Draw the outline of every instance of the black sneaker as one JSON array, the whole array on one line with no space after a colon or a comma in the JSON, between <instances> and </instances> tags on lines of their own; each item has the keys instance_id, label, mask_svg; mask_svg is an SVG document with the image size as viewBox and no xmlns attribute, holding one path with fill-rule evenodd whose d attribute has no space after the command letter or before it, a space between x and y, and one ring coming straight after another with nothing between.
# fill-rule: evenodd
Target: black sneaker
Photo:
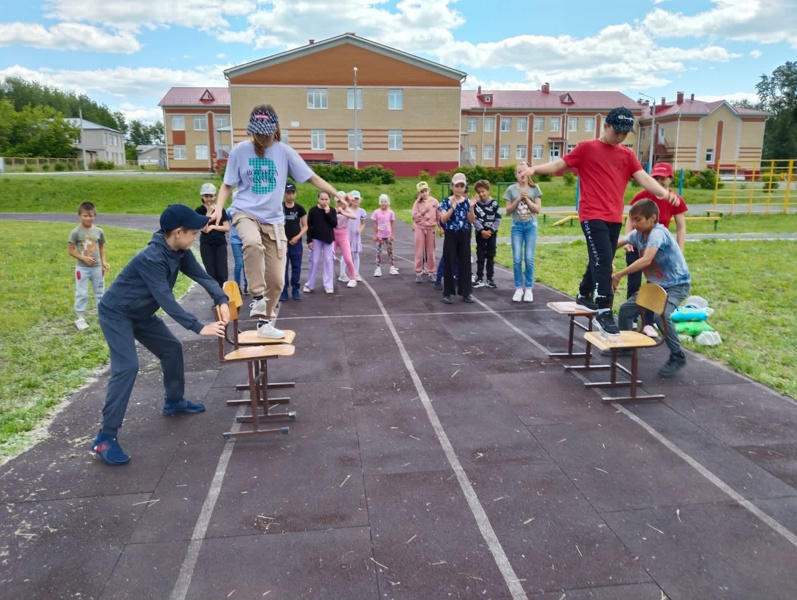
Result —
<instances>
[{"instance_id":1,"label":"black sneaker","mask_svg":"<svg viewBox=\"0 0 797 600\"><path fill-rule=\"evenodd\" d=\"M620 331L610 310L600 312L594 319L594 326L598 329L609 335L618 335Z\"/></svg>"},{"instance_id":2,"label":"black sneaker","mask_svg":"<svg viewBox=\"0 0 797 600\"><path fill-rule=\"evenodd\" d=\"M493 280L489 280L489 278L486 283L486 286L489 288L493 289L497 289L497 285L495 284Z\"/></svg>"},{"instance_id":3,"label":"black sneaker","mask_svg":"<svg viewBox=\"0 0 797 600\"><path fill-rule=\"evenodd\" d=\"M576 302L580 305L585 307L590 310L597 311L598 307L596 303L591 299L593 298L579 294L577 297Z\"/></svg>"},{"instance_id":4,"label":"black sneaker","mask_svg":"<svg viewBox=\"0 0 797 600\"><path fill-rule=\"evenodd\" d=\"M484 287L485 285L484 281L480 279L476 279L472 286L474 289Z\"/></svg>"},{"instance_id":5,"label":"black sneaker","mask_svg":"<svg viewBox=\"0 0 797 600\"><path fill-rule=\"evenodd\" d=\"M463 301L467 303L473 303L476 301L475 300L473 296L469 294L463 297Z\"/></svg>"},{"instance_id":6,"label":"black sneaker","mask_svg":"<svg viewBox=\"0 0 797 600\"><path fill-rule=\"evenodd\" d=\"M442 298L442 302L446 304L452 304L452 301L450 295L443 295Z\"/></svg>"},{"instance_id":7,"label":"black sneaker","mask_svg":"<svg viewBox=\"0 0 797 600\"><path fill-rule=\"evenodd\" d=\"M671 354L669 360L658 371L658 375L663 378L667 378L673 376L686 365L686 356L682 351L679 355Z\"/></svg>"}]
</instances>

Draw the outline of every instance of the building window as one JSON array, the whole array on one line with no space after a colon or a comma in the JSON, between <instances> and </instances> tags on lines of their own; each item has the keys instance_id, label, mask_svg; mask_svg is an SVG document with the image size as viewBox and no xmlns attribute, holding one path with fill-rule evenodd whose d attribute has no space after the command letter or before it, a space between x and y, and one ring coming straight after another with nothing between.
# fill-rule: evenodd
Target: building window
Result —
<instances>
[{"instance_id":1,"label":"building window","mask_svg":"<svg viewBox=\"0 0 797 600\"><path fill-rule=\"evenodd\" d=\"M534 131L536 132L540 132L544 131L545 122L545 118L543 117L535 117L534 120Z\"/></svg>"},{"instance_id":2,"label":"building window","mask_svg":"<svg viewBox=\"0 0 797 600\"><path fill-rule=\"evenodd\" d=\"M476 161L477 153L477 146L475 145L470 145L468 148L468 157L470 161Z\"/></svg>"},{"instance_id":3,"label":"building window","mask_svg":"<svg viewBox=\"0 0 797 600\"><path fill-rule=\"evenodd\" d=\"M355 89L353 88L348 88L347 93L347 109L352 110L354 109L355 103L354 105ZM357 106L356 105L357 110L362 110L362 88L356 88ZM326 104L324 107L326 108Z\"/></svg>"},{"instance_id":4,"label":"building window","mask_svg":"<svg viewBox=\"0 0 797 600\"><path fill-rule=\"evenodd\" d=\"M714 149L707 149L706 152L705 158L706 162L713 162L714 158Z\"/></svg>"},{"instance_id":5,"label":"building window","mask_svg":"<svg viewBox=\"0 0 797 600\"><path fill-rule=\"evenodd\" d=\"M494 157L494 146L492 145L486 145L483 149L483 160L492 160Z\"/></svg>"},{"instance_id":6,"label":"building window","mask_svg":"<svg viewBox=\"0 0 797 600\"><path fill-rule=\"evenodd\" d=\"M509 132L511 129L511 117L501 117L501 131L504 132Z\"/></svg>"},{"instance_id":7,"label":"building window","mask_svg":"<svg viewBox=\"0 0 797 600\"><path fill-rule=\"evenodd\" d=\"M560 130L560 125L561 123L559 118L551 118L550 121L550 131L553 132L559 132Z\"/></svg>"},{"instance_id":8,"label":"building window","mask_svg":"<svg viewBox=\"0 0 797 600\"><path fill-rule=\"evenodd\" d=\"M214 115L214 129L218 130L218 129L230 126L230 115Z\"/></svg>"},{"instance_id":9,"label":"building window","mask_svg":"<svg viewBox=\"0 0 797 600\"><path fill-rule=\"evenodd\" d=\"M499 159L509 159L510 157L510 145L501 145L499 148Z\"/></svg>"},{"instance_id":10,"label":"building window","mask_svg":"<svg viewBox=\"0 0 797 600\"><path fill-rule=\"evenodd\" d=\"M485 117L484 120L484 132L494 132L495 130L495 117Z\"/></svg>"},{"instance_id":11,"label":"building window","mask_svg":"<svg viewBox=\"0 0 797 600\"><path fill-rule=\"evenodd\" d=\"M226 144L222 144L217 147L216 153L218 159L224 159L229 157L230 146Z\"/></svg>"},{"instance_id":12,"label":"building window","mask_svg":"<svg viewBox=\"0 0 797 600\"><path fill-rule=\"evenodd\" d=\"M174 160L186 160L187 156L186 155L186 145L174 145Z\"/></svg>"},{"instance_id":13,"label":"building window","mask_svg":"<svg viewBox=\"0 0 797 600\"><path fill-rule=\"evenodd\" d=\"M525 145L517 145L516 148L516 159L519 160L526 160L527 156L527 146Z\"/></svg>"},{"instance_id":14,"label":"building window","mask_svg":"<svg viewBox=\"0 0 797 600\"><path fill-rule=\"evenodd\" d=\"M195 159L200 160L204 159L208 159L208 146L203 144L204 145L195 145Z\"/></svg>"},{"instance_id":15,"label":"building window","mask_svg":"<svg viewBox=\"0 0 797 600\"><path fill-rule=\"evenodd\" d=\"M354 150L355 136L355 130L348 130L348 150ZM363 147L362 134L362 130L357 129L357 149L362 151Z\"/></svg>"},{"instance_id":16,"label":"building window","mask_svg":"<svg viewBox=\"0 0 797 600\"><path fill-rule=\"evenodd\" d=\"M543 155L543 146L541 145L534 145L533 147L533 151L532 158L535 159L541 159Z\"/></svg>"},{"instance_id":17,"label":"building window","mask_svg":"<svg viewBox=\"0 0 797 600\"><path fill-rule=\"evenodd\" d=\"M326 150L326 135L324 129L312 129L311 132L311 150Z\"/></svg>"},{"instance_id":18,"label":"building window","mask_svg":"<svg viewBox=\"0 0 797 600\"><path fill-rule=\"evenodd\" d=\"M594 134L595 128L595 118L593 117L585 117L584 120L584 131L589 132L593 132Z\"/></svg>"},{"instance_id":19,"label":"building window","mask_svg":"<svg viewBox=\"0 0 797 600\"><path fill-rule=\"evenodd\" d=\"M193 118L193 129L196 131L207 131L207 119L205 115L195 115Z\"/></svg>"},{"instance_id":20,"label":"building window","mask_svg":"<svg viewBox=\"0 0 797 600\"><path fill-rule=\"evenodd\" d=\"M327 101L327 88L307 88L307 109L327 109L328 106Z\"/></svg>"},{"instance_id":21,"label":"building window","mask_svg":"<svg viewBox=\"0 0 797 600\"><path fill-rule=\"evenodd\" d=\"M575 147L575 145L573 144L568 144L566 148L566 153L570 153Z\"/></svg>"},{"instance_id":22,"label":"building window","mask_svg":"<svg viewBox=\"0 0 797 600\"><path fill-rule=\"evenodd\" d=\"M526 132L527 130L527 124L528 120L527 117L518 117L517 120L517 131L520 132Z\"/></svg>"},{"instance_id":23,"label":"building window","mask_svg":"<svg viewBox=\"0 0 797 600\"><path fill-rule=\"evenodd\" d=\"M403 130L389 130L388 135L388 150L403 150Z\"/></svg>"},{"instance_id":24,"label":"building window","mask_svg":"<svg viewBox=\"0 0 797 600\"><path fill-rule=\"evenodd\" d=\"M172 131L185 131L185 117L182 115L172 115L171 120L172 118Z\"/></svg>"},{"instance_id":25,"label":"building window","mask_svg":"<svg viewBox=\"0 0 797 600\"><path fill-rule=\"evenodd\" d=\"M568 131L571 132L577 132L578 130L578 117L569 117L568 120Z\"/></svg>"},{"instance_id":26,"label":"building window","mask_svg":"<svg viewBox=\"0 0 797 600\"><path fill-rule=\"evenodd\" d=\"M468 117L468 122L467 131L470 132L474 132L478 131L478 118L476 117Z\"/></svg>"},{"instance_id":27,"label":"building window","mask_svg":"<svg viewBox=\"0 0 797 600\"><path fill-rule=\"evenodd\" d=\"M388 110L403 110L403 89L388 89Z\"/></svg>"}]
</instances>

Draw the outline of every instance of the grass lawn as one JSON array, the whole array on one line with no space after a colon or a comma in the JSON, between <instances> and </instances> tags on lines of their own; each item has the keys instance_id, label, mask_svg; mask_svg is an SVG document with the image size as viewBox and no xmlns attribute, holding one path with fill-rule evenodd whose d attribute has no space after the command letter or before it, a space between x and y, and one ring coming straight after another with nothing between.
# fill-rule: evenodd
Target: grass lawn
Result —
<instances>
[{"instance_id":1,"label":"grass lawn","mask_svg":"<svg viewBox=\"0 0 797 600\"><path fill-rule=\"evenodd\" d=\"M93 371L108 361L108 349L98 324L92 298L86 316L91 328L80 333L74 327L74 260L67 253L67 238L74 224L3 221L4 249L0 269L3 305L10 308L10 313L0 326L0 462L17 453L31 441L33 431L47 414L69 394L81 386ZM113 227L102 227L108 240L107 256L112 268L106 275L106 286L112 282L115 276L133 255L147 244L152 234ZM191 281L181 275L174 291L181 295L186 291Z\"/></svg>"}]
</instances>

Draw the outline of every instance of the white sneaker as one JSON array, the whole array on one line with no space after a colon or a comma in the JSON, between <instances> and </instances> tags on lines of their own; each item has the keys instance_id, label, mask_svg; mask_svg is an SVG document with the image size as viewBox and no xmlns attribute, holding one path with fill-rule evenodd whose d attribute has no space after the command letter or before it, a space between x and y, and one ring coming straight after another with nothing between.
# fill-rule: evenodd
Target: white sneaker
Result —
<instances>
[{"instance_id":1,"label":"white sneaker","mask_svg":"<svg viewBox=\"0 0 797 600\"><path fill-rule=\"evenodd\" d=\"M376 267L374 273L374 277L381 277L382 275L382 271L380 266Z\"/></svg>"},{"instance_id":2,"label":"white sneaker","mask_svg":"<svg viewBox=\"0 0 797 600\"><path fill-rule=\"evenodd\" d=\"M355 288L357 285L357 281L355 280L349 280L346 287L349 288Z\"/></svg>"},{"instance_id":3,"label":"white sneaker","mask_svg":"<svg viewBox=\"0 0 797 600\"><path fill-rule=\"evenodd\" d=\"M250 305L250 318L259 317L264 318L267 316L266 311L266 302L265 297L259 300L254 300Z\"/></svg>"},{"instance_id":4,"label":"white sneaker","mask_svg":"<svg viewBox=\"0 0 797 600\"><path fill-rule=\"evenodd\" d=\"M390 275L399 275L399 271L395 266L391 266L389 270Z\"/></svg>"},{"instance_id":5,"label":"white sneaker","mask_svg":"<svg viewBox=\"0 0 797 600\"><path fill-rule=\"evenodd\" d=\"M342 272L338 278L338 281L344 283L348 283L350 280L349 276L344 272Z\"/></svg>"},{"instance_id":6,"label":"white sneaker","mask_svg":"<svg viewBox=\"0 0 797 600\"><path fill-rule=\"evenodd\" d=\"M311 293L314 291L306 285L304 285L303 288L303 292L306 293Z\"/></svg>"},{"instance_id":7,"label":"white sneaker","mask_svg":"<svg viewBox=\"0 0 797 600\"><path fill-rule=\"evenodd\" d=\"M257 328L257 338L274 339L284 339L286 334L282 331L275 328L270 321L268 321Z\"/></svg>"},{"instance_id":8,"label":"white sneaker","mask_svg":"<svg viewBox=\"0 0 797 600\"><path fill-rule=\"evenodd\" d=\"M360 282L364 281L363 280L360 274L358 272L356 275L356 281Z\"/></svg>"},{"instance_id":9,"label":"white sneaker","mask_svg":"<svg viewBox=\"0 0 797 600\"><path fill-rule=\"evenodd\" d=\"M526 302L532 302L533 300L533 294L532 289L526 289L523 297L523 301Z\"/></svg>"},{"instance_id":10,"label":"white sneaker","mask_svg":"<svg viewBox=\"0 0 797 600\"><path fill-rule=\"evenodd\" d=\"M325 293L328 294L333 294L334 292L334 290L332 289L325 289Z\"/></svg>"},{"instance_id":11,"label":"white sneaker","mask_svg":"<svg viewBox=\"0 0 797 600\"><path fill-rule=\"evenodd\" d=\"M645 326L642 331L642 333L648 336L653 338L657 338L659 337L659 333L658 332L653 326L649 325L645 325Z\"/></svg>"},{"instance_id":12,"label":"white sneaker","mask_svg":"<svg viewBox=\"0 0 797 600\"><path fill-rule=\"evenodd\" d=\"M83 317L82 317L75 319L74 325L78 331L82 331L88 328L89 326L88 324Z\"/></svg>"},{"instance_id":13,"label":"white sneaker","mask_svg":"<svg viewBox=\"0 0 797 600\"><path fill-rule=\"evenodd\" d=\"M517 288L512 298L513 303L514 302L521 302L523 298L523 289L521 288Z\"/></svg>"}]
</instances>

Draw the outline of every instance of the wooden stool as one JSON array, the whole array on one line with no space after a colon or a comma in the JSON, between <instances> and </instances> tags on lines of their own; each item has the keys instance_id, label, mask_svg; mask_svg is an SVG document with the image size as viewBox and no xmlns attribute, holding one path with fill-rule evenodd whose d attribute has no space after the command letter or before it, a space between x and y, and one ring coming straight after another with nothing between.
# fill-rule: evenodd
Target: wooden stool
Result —
<instances>
[{"instance_id":1,"label":"wooden stool","mask_svg":"<svg viewBox=\"0 0 797 600\"><path fill-rule=\"evenodd\" d=\"M565 302L550 302L546 305L555 312L569 316L570 321L569 326L568 348L566 352L548 352L549 358L574 358L585 357L585 365L565 365L565 370L590 370L605 369L610 367L610 365L591 365L591 347L588 340L585 352L573 352L575 326L586 332L592 332L593 318L597 315L597 311L591 310L584 307L573 301L567 301ZM585 317L587 321L586 325L576 320L577 317Z\"/></svg>"}]
</instances>

